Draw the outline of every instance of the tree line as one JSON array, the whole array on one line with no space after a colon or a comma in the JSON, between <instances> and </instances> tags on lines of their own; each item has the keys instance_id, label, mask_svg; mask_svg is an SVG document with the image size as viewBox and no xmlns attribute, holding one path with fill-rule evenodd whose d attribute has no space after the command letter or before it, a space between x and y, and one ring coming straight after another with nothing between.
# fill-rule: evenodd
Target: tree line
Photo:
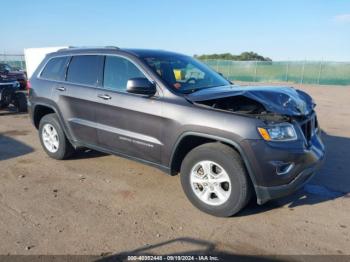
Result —
<instances>
[{"instance_id":1,"label":"tree line","mask_svg":"<svg viewBox=\"0 0 350 262\"><path fill-rule=\"evenodd\" d=\"M201 60L212 59L230 60L235 61L271 61L273 60L268 57L264 57L254 52L242 52L242 53L238 55L234 55L230 53L214 54L208 54L198 55L194 55L194 57Z\"/></svg>"}]
</instances>

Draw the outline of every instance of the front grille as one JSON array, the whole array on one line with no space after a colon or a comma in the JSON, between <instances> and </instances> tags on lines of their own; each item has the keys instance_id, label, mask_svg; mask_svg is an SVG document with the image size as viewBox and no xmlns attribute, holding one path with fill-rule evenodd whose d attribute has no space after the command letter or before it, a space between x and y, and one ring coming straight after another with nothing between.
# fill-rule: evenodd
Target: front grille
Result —
<instances>
[{"instance_id":1,"label":"front grille","mask_svg":"<svg viewBox=\"0 0 350 262\"><path fill-rule=\"evenodd\" d=\"M302 131L307 142L308 143L309 143L318 126L317 118L315 114L314 114L310 116L305 120L301 122L300 123L300 127Z\"/></svg>"}]
</instances>

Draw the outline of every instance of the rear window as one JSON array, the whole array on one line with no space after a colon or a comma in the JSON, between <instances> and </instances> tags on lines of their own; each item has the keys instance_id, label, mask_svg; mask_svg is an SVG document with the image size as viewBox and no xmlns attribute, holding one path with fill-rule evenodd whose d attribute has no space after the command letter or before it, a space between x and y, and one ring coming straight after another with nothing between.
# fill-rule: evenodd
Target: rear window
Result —
<instances>
[{"instance_id":1,"label":"rear window","mask_svg":"<svg viewBox=\"0 0 350 262\"><path fill-rule=\"evenodd\" d=\"M68 57L55 57L57 58L52 58L46 65L41 74L41 77L48 79L57 80L63 80L64 78L65 69L67 64Z\"/></svg>"},{"instance_id":2,"label":"rear window","mask_svg":"<svg viewBox=\"0 0 350 262\"><path fill-rule=\"evenodd\" d=\"M99 76L102 68L103 56L93 55L82 55L80 56L73 56L68 68L67 75L67 81L74 83L90 85L96 85L98 82Z\"/></svg>"}]
</instances>

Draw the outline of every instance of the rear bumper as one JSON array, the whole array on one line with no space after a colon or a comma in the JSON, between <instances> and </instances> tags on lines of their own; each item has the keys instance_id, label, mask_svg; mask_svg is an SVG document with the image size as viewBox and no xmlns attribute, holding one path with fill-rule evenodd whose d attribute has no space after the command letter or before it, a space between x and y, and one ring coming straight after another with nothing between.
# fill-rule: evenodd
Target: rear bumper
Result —
<instances>
[{"instance_id":1,"label":"rear bumper","mask_svg":"<svg viewBox=\"0 0 350 262\"><path fill-rule=\"evenodd\" d=\"M35 124L33 112L33 107L31 102L29 98L27 101L28 111L31 121L31 122L33 125L34 127L35 125Z\"/></svg>"}]
</instances>

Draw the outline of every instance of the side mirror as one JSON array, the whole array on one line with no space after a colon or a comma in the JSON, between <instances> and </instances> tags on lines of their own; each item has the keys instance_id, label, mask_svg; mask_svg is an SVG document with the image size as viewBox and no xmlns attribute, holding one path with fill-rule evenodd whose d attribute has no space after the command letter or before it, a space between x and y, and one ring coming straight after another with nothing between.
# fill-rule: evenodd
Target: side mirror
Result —
<instances>
[{"instance_id":1,"label":"side mirror","mask_svg":"<svg viewBox=\"0 0 350 262\"><path fill-rule=\"evenodd\" d=\"M153 96L156 92L156 88L154 84L152 83L146 78L138 77L140 78L132 78L127 81L127 86L126 91L130 93L145 95Z\"/></svg>"}]
</instances>

